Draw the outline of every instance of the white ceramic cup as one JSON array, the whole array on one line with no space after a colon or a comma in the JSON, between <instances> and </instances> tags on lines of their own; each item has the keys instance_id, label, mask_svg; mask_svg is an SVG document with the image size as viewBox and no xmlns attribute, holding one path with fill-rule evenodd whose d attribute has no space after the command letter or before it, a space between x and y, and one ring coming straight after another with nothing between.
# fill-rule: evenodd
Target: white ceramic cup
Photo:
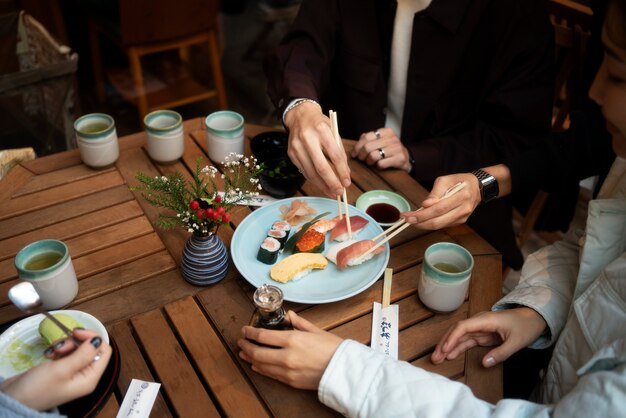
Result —
<instances>
[{"instance_id":1,"label":"white ceramic cup","mask_svg":"<svg viewBox=\"0 0 626 418\"><path fill-rule=\"evenodd\" d=\"M422 303L435 312L450 312L459 308L465 299L468 289L474 263L472 255L464 248L457 244L446 242L439 242L428 247L425 253L418 285L418 294Z\"/></svg>"},{"instance_id":2,"label":"white ceramic cup","mask_svg":"<svg viewBox=\"0 0 626 418\"><path fill-rule=\"evenodd\" d=\"M77 143L83 163L93 168L103 168L111 165L115 163L119 156L119 148L118 139L113 118L111 116L101 113L93 113L82 116L74 122L74 128L76 135Z\"/></svg>"},{"instance_id":3,"label":"white ceramic cup","mask_svg":"<svg viewBox=\"0 0 626 418\"><path fill-rule=\"evenodd\" d=\"M150 157L157 162L166 164L175 162L183 155L184 149L184 135L182 121L182 116L177 112L170 110L157 110L146 115L144 119L145 131L147 135L147 150Z\"/></svg>"},{"instance_id":4,"label":"white ceramic cup","mask_svg":"<svg viewBox=\"0 0 626 418\"><path fill-rule=\"evenodd\" d=\"M237 112L225 110L227 111L219 111L212 113L206 117L205 121L208 137L208 155L213 162L219 163L223 163L230 153L240 154L244 153L244 117Z\"/></svg>"},{"instance_id":5,"label":"white ceramic cup","mask_svg":"<svg viewBox=\"0 0 626 418\"><path fill-rule=\"evenodd\" d=\"M49 239L34 242L21 249L15 257L15 263L20 279L32 283L41 299L43 306L46 310L58 309L66 306L74 299L78 291L78 281L67 246L62 241Z\"/></svg>"}]
</instances>

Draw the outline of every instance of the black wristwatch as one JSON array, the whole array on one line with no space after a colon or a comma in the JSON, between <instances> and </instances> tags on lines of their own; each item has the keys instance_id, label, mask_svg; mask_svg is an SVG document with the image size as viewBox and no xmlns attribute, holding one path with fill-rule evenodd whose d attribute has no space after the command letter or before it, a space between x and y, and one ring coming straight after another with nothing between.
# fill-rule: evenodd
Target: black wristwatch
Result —
<instances>
[{"instance_id":1,"label":"black wristwatch","mask_svg":"<svg viewBox=\"0 0 626 418\"><path fill-rule=\"evenodd\" d=\"M499 191L499 187L496 178L490 174L480 169L475 170L471 173L476 176L479 182L479 186L481 194L481 199L484 204L498 197Z\"/></svg>"}]
</instances>

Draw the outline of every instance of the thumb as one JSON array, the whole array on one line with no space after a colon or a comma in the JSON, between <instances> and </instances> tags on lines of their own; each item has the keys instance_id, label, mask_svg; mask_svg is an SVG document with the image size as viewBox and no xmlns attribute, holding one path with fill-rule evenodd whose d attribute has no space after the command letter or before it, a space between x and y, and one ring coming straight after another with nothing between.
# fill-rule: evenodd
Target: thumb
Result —
<instances>
[{"instance_id":1,"label":"thumb","mask_svg":"<svg viewBox=\"0 0 626 418\"><path fill-rule=\"evenodd\" d=\"M513 344L505 342L503 344L495 348L487 353L483 358L482 362L483 366L487 368L492 367L504 361L517 351Z\"/></svg>"},{"instance_id":2,"label":"thumb","mask_svg":"<svg viewBox=\"0 0 626 418\"><path fill-rule=\"evenodd\" d=\"M289 318L294 328L298 330L312 332L318 332L320 329L310 322L303 318L299 316L293 311L290 310L288 313Z\"/></svg>"}]
</instances>

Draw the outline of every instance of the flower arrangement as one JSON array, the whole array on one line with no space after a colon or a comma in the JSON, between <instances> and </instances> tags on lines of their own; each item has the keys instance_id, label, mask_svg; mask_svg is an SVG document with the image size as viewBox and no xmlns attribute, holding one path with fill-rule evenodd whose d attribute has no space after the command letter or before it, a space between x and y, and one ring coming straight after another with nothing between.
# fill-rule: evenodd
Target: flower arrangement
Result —
<instances>
[{"instance_id":1,"label":"flower arrangement","mask_svg":"<svg viewBox=\"0 0 626 418\"><path fill-rule=\"evenodd\" d=\"M216 233L219 227L230 222L231 216L229 211L237 204L245 200L258 195L261 188L257 175L261 172L262 168L254 157L246 157L240 154L230 153L223 164L224 173L220 174L217 168L210 166L201 167L201 159L196 160L196 167L192 181L186 181L181 174L177 172L171 175L151 177L139 172L135 177L142 185L130 188L142 192L142 196L152 205L169 209L175 213L161 213L156 224L163 229L170 229L181 225L196 236L206 236ZM219 192L217 181L219 176L223 183L223 193Z\"/></svg>"}]
</instances>

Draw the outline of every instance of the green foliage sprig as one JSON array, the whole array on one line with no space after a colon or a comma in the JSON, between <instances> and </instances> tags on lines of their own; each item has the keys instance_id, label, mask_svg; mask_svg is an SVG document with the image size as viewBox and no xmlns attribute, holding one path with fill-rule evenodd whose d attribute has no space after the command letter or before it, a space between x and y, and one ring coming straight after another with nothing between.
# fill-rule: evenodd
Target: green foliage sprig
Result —
<instances>
[{"instance_id":1,"label":"green foliage sprig","mask_svg":"<svg viewBox=\"0 0 626 418\"><path fill-rule=\"evenodd\" d=\"M240 154L231 153L225 160L223 173L213 166L206 166L201 169L201 159L196 160L196 167L191 181L186 181L179 172L166 176L151 177L141 172L136 173L136 179L140 182L140 186L132 186L131 190L141 191L142 197L152 205L169 209L171 213L160 213L156 223L160 228L169 229L182 226L196 235L204 236L216 233L220 225L230 222L231 217L230 210L236 205L258 195L261 188L257 176L261 172L261 168L254 157L246 157ZM224 191L219 191L215 179L219 175L223 182Z\"/></svg>"}]
</instances>

